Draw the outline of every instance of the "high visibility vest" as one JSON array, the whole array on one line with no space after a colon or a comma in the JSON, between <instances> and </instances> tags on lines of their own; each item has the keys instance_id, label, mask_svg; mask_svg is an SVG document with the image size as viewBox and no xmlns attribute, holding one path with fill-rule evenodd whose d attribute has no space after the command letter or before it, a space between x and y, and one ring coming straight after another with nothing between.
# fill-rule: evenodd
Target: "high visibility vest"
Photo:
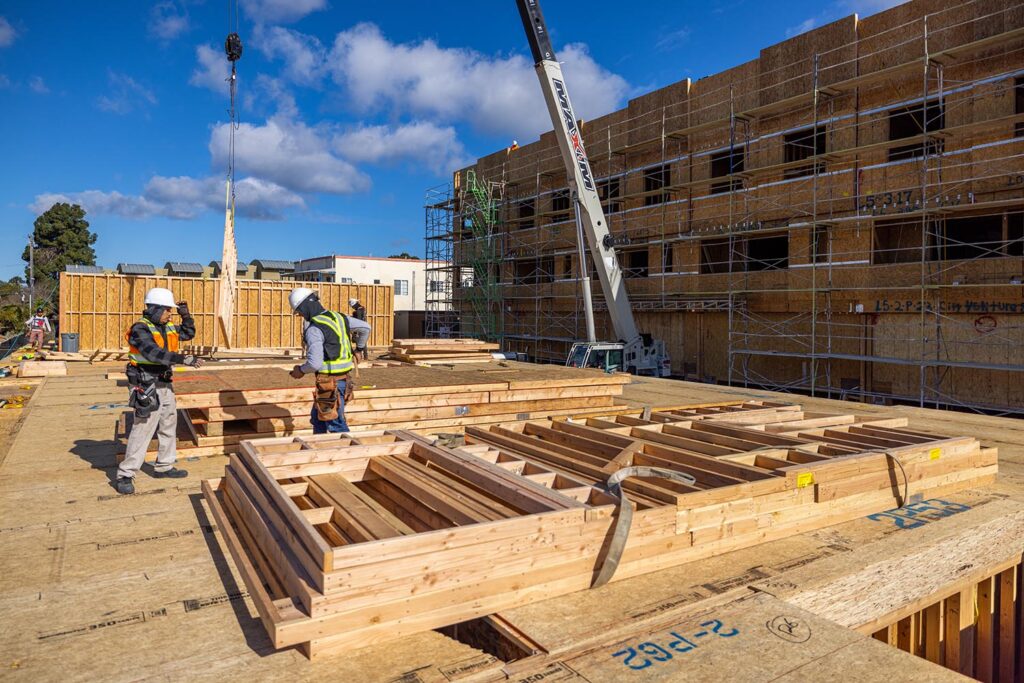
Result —
<instances>
[{"instance_id":1,"label":"high visibility vest","mask_svg":"<svg viewBox=\"0 0 1024 683\"><path fill-rule=\"evenodd\" d=\"M332 311L325 311L311 320L311 324L317 325L324 334L324 361L320 374L339 375L347 373L353 369L354 365L353 356L348 326L344 316ZM338 341L337 345L338 350L335 354L333 340L328 337L329 333L337 337Z\"/></svg>"},{"instance_id":2,"label":"high visibility vest","mask_svg":"<svg viewBox=\"0 0 1024 683\"><path fill-rule=\"evenodd\" d=\"M160 329L147 319L143 318L140 322L147 326L153 337L156 344L168 351L176 353L179 351L179 336L175 326L171 323L166 324L166 343ZM163 365L160 363L155 363L144 358L137 348L130 344L130 339L131 329L129 328L125 335L126 340L129 340L129 362L133 365Z\"/></svg>"}]
</instances>

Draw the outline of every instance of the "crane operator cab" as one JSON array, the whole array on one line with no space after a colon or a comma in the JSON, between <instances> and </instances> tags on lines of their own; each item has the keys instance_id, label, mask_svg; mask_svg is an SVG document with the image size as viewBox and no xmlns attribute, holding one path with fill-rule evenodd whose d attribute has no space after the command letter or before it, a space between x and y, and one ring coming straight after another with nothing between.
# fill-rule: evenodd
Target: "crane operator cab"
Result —
<instances>
[{"instance_id":1,"label":"crane operator cab","mask_svg":"<svg viewBox=\"0 0 1024 683\"><path fill-rule=\"evenodd\" d=\"M572 347L566 365L570 367L599 369L608 373L624 371L623 362L623 345L615 343L575 343Z\"/></svg>"}]
</instances>

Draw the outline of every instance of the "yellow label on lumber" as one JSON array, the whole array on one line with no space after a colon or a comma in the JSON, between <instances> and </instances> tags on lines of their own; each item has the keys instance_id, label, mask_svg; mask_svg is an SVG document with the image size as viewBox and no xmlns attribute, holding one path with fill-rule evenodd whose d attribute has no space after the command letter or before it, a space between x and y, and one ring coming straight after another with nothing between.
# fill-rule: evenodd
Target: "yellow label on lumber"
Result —
<instances>
[{"instance_id":1,"label":"yellow label on lumber","mask_svg":"<svg viewBox=\"0 0 1024 683\"><path fill-rule=\"evenodd\" d=\"M928 454L930 460L936 460L940 458L941 454L941 449L937 448L932 448L934 449L930 449Z\"/></svg>"},{"instance_id":2,"label":"yellow label on lumber","mask_svg":"<svg viewBox=\"0 0 1024 683\"><path fill-rule=\"evenodd\" d=\"M797 488L804 488L814 484L814 474L811 472L805 472L797 474Z\"/></svg>"}]
</instances>

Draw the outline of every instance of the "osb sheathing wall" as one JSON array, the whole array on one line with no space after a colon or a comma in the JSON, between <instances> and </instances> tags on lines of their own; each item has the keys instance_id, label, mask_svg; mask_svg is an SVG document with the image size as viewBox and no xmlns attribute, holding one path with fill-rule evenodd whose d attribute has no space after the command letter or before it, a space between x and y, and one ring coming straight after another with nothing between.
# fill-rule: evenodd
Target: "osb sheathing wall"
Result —
<instances>
[{"instance_id":1,"label":"osb sheathing wall","mask_svg":"<svg viewBox=\"0 0 1024 683\"><path fill-rule=\"evenodd\" d=\"M647 251L649 276L626 279L640 329L668 342L674 372L718 381L747 379L807 388L814 373L816 385L914 397L924 383L935 400L1009 406L1024 406L1018 373L977 368L930 367L940 361L1019 366L1024 290L1015 285L1024 267L1018 246L1006 247L999 258L920 261L887 265L874 249L885 221L905 220L921 233L921 197L952 207L949 217L1000 216L1007 227L1024 208L1024 137L1013 134L1024 116L1015 112L1014 79L1024 72L1024 3L1007 0L916 0L862 19L850 16L761 50L757 59L695 81L685 80L631 100L622 110L580 124L597 179L618 178L621 210L607 214L609 228L619 244L621 262L631 250ZM505 204L505 258L501 272L506 347L538 358L559 359L567 352L565 320L577 316L576 339L582 334L573 221L552 223L552 193L566 186L565 169L550 131L536 142L483 157L472 168L486 181L505 181L506 199L536 198L535 228L518 227L515 201ZM890 141L890 111L935 97L943 89L945 155L913 160L891 161L889 149L918 140ZM749 237L782 236L788 240L788 269L754 272L743 269L742 257L719 273L707 273L705 246L728 239L731 231L738 245ZM783 135L811 127L817 121L827 137L821 173L788 179ZM711 194L711 154L727 149L732 137L745 154L743 191ZM725 313L674 312L673 300L724 300L753 313L758 322ZM644 171L665 164L671 169L670 201L645 206ZM835 359L810 362L810 352L896 359L892 364ZM598 335L611 337L599 290L595 290ZM746 356L736 351L774 349L801 356ZM826 232L815 258L811 225L816 219ZM923 82L926 22L931 61L927 88ZM815 65L822 93L815 111L812 98ZM928 219L941 229L945 210ZM662 267L665 252L672 253L671 268ZM811 310L818 312L812 343ZM1017 234L1004 226L1003 241ZM735 130L730 130L730 112L736 112Z\"/></svg>"},{"instance_id":2,"label":"osb sheathing wall","mask_svg":"<svg viewBox=\"0 0 1024 683\"><path fill-rule=\"evenodd\" d=\"M187 300L196 322L197 332L193 345L224 346L215 317L219 281L210 279L166 277L136 277L113 274L98 275L62 273L60 277L60 301L59 318L60 332L79 333L79 347L84 350L125 348L124 334L133 323L139 320L146 291L153 287L168 287L178 300ZM301 346L301 319L292 313L286 298L296 283L278 281L238 280L231 347L236 348L292 348ZM370 346L386 346L392 342L394 317L392 286L383 285L353 285L318 283L313 286L326 308L350 314L349 298L357 298L367 309L367 320L372 326Z\"/></svg>"}]
</instances>

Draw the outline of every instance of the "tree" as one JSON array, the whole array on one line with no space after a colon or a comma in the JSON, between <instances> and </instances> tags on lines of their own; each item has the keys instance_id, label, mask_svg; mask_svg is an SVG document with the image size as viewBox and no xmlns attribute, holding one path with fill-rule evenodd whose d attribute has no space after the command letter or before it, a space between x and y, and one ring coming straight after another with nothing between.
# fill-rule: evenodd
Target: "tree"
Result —
<instances>
[{"instance_id":1,"label":"tree","mask_svg":"<svg viewBox=\"0 0 1024 683\"><path fill-rule=\"evenodd\" d=\"M29 313L24 289L25 283L21 278L17 276L6 282L0 281L0 334L5 334L9 332L22 330Z\"/></svg>"},{"instance_id":2,"label":"tree","mask_svg":"<svg viewBox=\"0 0 1024 683\"><path fill-rule=\"evenodd\" d=\"M34 221L33 239L36 245L34 271L37 284L44 285L47 292L53 290L59 278L59 274L68 264L85 265L95 265L95 252L92 246L96 241L97 235L89 231L89 222L85 220L86 211L76 204L56 203ZM26 245L22 255L24 262L29 263L29 249ZM26 266L26 275L31 282L32 274Z\"/></svg>"},{"instance_id":3,"label":"tree","mask_svg":"<svg viewBox=\"0 0 1024 683\"><path fill-rule=\"evenodd\" d=\"M419 260L419 257L412 255L404 251L400 254L387 256L389 258L404 259Z\"/></svg>"}]
</instances>

